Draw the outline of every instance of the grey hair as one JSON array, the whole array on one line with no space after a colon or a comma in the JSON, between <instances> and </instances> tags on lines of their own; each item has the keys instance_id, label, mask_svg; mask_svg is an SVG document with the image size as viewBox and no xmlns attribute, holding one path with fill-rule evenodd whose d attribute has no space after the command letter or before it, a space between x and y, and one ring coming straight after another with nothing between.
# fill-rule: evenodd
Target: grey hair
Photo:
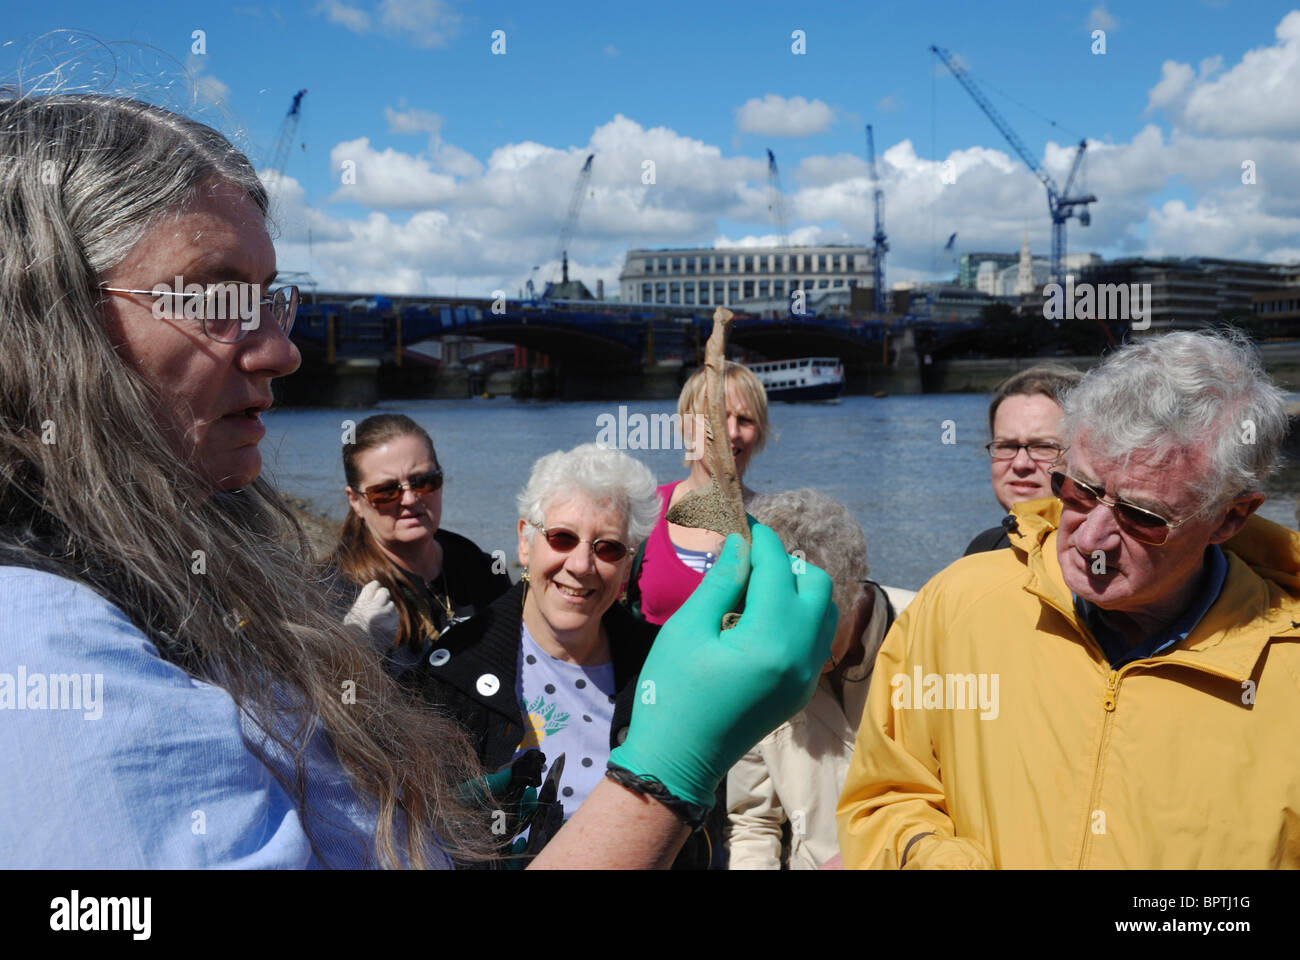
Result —
<instances>
[{"instance_id":1,"label":"grey hair","mask_svg":"<svg viewBox=\"0 0 1300 960\"><path fill-rule=\"evenodd\" d=\"M531 524L542 524L548 507L577 495L585 495L595 502L608 502L621 512L625 520L628 545L634 549L646 540L656 525L660 508L655 479L649 468L624 452L589 442L567 451L555 451L540 458L535 462L528 481L517 497L520 518L529 522L529 540L537 531Z\"/></svg>"},{"instance_id":2,"label":"grey hair","mask_svg":"<svg viewBox=\"0 0 1300 960\"><path fill-rule=\"evenodd\" d=\"M358 793L375 801L375 860L389 866L426 864L425 851L442 841L468 860L489 855L486 814L462 806L455 785L480 770L472 748L460 729L405 693L342 624L300 526L266 480L215 494L195 463L184 460L161 429L176 403L117 354L106 327L110 309L98 288L102 276L122 261L151 223L176 212L213 185L234 184L266 213L267 195L250 163L215 129L137 100L94 94L32 95L0 88L0 444L0 560L36 567L86 584L117 606L155 643L161 656L199 679L223 688L269 737L264 745L247 740L306 816L307 739L319 722ZM354 682L362 705L343 705L338 692L343 681ZM292 771L281 771L270 754L292 757ZM207 559L203 576L192 575L197 550ZM56 428L56 443L43 443L49 422ZM302 706L287 719L285 703Z\"/></svg>"},{"instance_id":3,"label":"grey hair","mask_svg":"<svg viewBox=\"0 0 1300 960\"><path fill-rule=\"evenodd\" d=\"M808 488L757 496L749 505L749 512L760 522L775 532L788 552L801 551L804 559L825 571L832 579L834 600L842 618L847 616L862 589L862 581L869 576L866 541L861 527L845 505L821 492Z\"/></svg>"},{"instance_id":4,"label":"grey hair","mask_svg":"<svg viewBox=\"0 0 1300 960\"><path fill-rule=\"evenodd\" d=\"M1174 332L1124 345L1093 370L1065 398L1065 436L1071 445L1083 434L1103 457L1124 461L1141 450L1161 457L1177 451L1200 452L1209 461L1194 489L1206 502L1204 511L1243 491L1258 490L1275 466L1288 426L1283 393L1268 377L1251 342L1236 330L1224 335L1204 332Z\"/></svg>"}]
</instances>

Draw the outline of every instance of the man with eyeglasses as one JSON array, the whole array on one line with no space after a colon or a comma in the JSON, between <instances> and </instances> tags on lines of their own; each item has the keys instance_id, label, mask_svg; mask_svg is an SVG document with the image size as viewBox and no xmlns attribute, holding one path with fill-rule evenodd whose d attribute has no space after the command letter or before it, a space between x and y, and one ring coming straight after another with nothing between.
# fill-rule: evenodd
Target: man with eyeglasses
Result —
<instances>
[{"instance_id":1,"label":"man with eyeglasses","mask_svg":"<svg viewBox=\"0 0 1300 960\"><path fill-rule=\"evenodd\" d=\"M977 535L966 548L964 555L1009 547L1009 533L1015 526L1015 517L1010 512L1013 504L1051 496L1048 473L1060 459L1063 449L1061 438L1061 396L1080 381L1082 375L1074 369L1058 364L1038 364L1021 371L1004 381L995 393L989 407L989 426L992 439L986 446L991 462L991 476L994 495L1007 514L999 525Z\"/></svg>"},{"instance_id":2,"label":"man with eyeglasses","mask_svg":"<svg viewBox=\"0 0 1300 960\"><path fill-rule=\"evenodd\" d=\"M851 867L1172 868L1300 868L1300 766L1293 761L1300 704L1300 535L1254 515L1287 428L1282 394L1268 379L1248 341L1181 331L1124 346L1065 396L1065 455L1050 477L1059 505L1040 500L1017 504L1010 549L953 563L923 588L883 643L837 818L844 864Z\"/></svg>"}]
</instances>

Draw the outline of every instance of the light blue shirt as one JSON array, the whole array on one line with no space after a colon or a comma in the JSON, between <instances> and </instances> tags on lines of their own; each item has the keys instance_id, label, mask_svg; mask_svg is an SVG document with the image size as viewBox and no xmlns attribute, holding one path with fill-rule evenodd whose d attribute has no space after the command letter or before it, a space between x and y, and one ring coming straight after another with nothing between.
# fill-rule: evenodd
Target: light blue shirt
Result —
<instances>
[{"instance_id":1,"label":"light blue shirt","mask_svg":"<svg viewBox=\"0 0 1300 960\"><path fill-rule=\"evenodd\" d=\"M266 739L223 689L197 680L160 656L154 644L117 608L85 586L48 573L0 565L0 766L5 782L0 792L0 868L361 868L374 866L375 808L357 796L325 736L315 732L306 752L306 817L242 737L260 745ZM292 764L282 751L267 749L269 761L292 783ZM436 851L432 863L451 865Z\"/></svg>"},{"instance_id":2,"label":"light blue shirt","mask_svg":"<svg viewBox=\"0 0 1300 960\"><path fill-rule=\"evenodd\" d=\"M520 666L516 688L527 729L533 731L516 754L535 742L547 758L542 773L548 773L559 756L565 755L565 763L557 788L566 821L604 777L610 750L610 735L616 698L614 663L584 666L555 659L537 644L526 626L521 624Z\"/></svg>"}]
</instances>

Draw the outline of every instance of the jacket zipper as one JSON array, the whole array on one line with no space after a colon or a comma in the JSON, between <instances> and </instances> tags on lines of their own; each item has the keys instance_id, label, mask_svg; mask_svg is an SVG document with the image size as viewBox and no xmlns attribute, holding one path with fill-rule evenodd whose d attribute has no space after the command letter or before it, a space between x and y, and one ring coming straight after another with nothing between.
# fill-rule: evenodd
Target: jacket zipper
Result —
<instances>
[{"instance_id":1,"label":"jacket zipper","mask_svg":"<svg viewBox=\"0 0 1300 960\"><path fill-rule=\"evenodd\" d=\"M1101 768L1106 744L1118 697L1119 672L1112 669L1101 646L1084 623L1077 620L1073 611L1061 607L1053 598L1040 594L1041 599L1072 622L1086 643L1099 658L1107 678L1107 684L1102 703L1104 713L1102 730L1094 763L1093 781L1088 808L1085 812L1084 834L1078 866L1082 870L1091 851L1092 823L1100 791Z\"/></svg>"},{"instance_id":2,"label":"jacket zipper","mask_svg":"<svg viewBox=\"0 0 1300 960\"><path fill-rule=\"evenodd\" d=\"M1099 798L1103 757L1111 723L1116 706L1119 681L1119 672L1107 666L1107 687L1102 704L1104 712L1103 725L1094 766L1094 775L1089 807L1086 812L1083 842L1078 866L1081 870L1087 861L1091 849L1093 820Z\"/></svg>"}]
</instances>

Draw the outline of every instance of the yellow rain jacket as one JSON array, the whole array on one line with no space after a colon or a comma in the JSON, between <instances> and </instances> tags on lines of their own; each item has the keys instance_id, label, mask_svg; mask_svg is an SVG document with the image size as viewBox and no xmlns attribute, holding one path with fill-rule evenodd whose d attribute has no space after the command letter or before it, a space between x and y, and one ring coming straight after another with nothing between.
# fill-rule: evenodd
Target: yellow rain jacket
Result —
<instances>
[{"instance_id":1,"label":"yellow rain jacket","mask_svg":"<svg viewBox=\"0 0 1300 960\"><path fill-rule=\"evenodd\" d=\"M1115 672L1076 613L1055 552L1059 501L1041 500L1017 505L1020 533L1011 535L1012 548L962 558L934 577L897 620L880 651L845 787L836 812L844 866L886 868L1235 868L1300 867L1300 535L1256 516L1224 545L1229 567L1220 596L1187 638L1155 657L1133 661Z\"/></svg>"}]
</instances>

